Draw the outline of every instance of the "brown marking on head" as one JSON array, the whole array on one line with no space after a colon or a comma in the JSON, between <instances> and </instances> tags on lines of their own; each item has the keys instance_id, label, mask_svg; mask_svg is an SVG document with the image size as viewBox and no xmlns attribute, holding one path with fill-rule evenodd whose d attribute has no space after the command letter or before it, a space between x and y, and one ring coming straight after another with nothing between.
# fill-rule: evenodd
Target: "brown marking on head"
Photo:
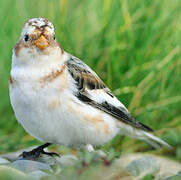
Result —
<instances>
[{"instance_id":1,"label":"brown marking on head","mask_svg":"<svg viewBox=\"0 0 181 180\"><path fill-rule=\"evenodd\" d=\"M47 24L48 24L49 20L47 18L43 18L44 23Z\"/></svg>"},{"instance_id":2,"label":"brown marking on head","mask_svg":"<svg viewBox=\"0 0 181 180\"><path fill-rule=\"evenodd\" d=\"M13 85L14 81L11 75L10 76L9 81L11 85L12 83Z\"/></svg>"},{"instance_id":3,"label":"brown marking on head","mask_svg":"<svg viewBox=\"0 0 181 180\"><path fill-rule=\"evenodd\" d=\"M64 50L60 47L61 53L62 54L64 54Z\"/></svg>"},{"instance_id":4,"label":"brown marking on head","mask_svg":"<svg viewBox=\"0 0 181 180\"><path fill-rule=\"evenodd\" d=\"M53 71L47 75L43 77L39 80L40 83L51 82L53 81L63 73L65 69L65 63L64 66L63 64L61 68L56 70L57 71Z\"/></svg>"},{"instance_id":5,"label":"brown marking on head","mask_svg":"<svg viewBox=\"0 0 181 180\"><path fill-rule=\"evenodd\" d=\"M35 40L40 37L43 33L42 30L37 27L36 27L33 34L31 34L32 39Z\"/></svg>"},{"instance_id":6,"label":"brown marking on head","mask_svg":"<svg viewBox=\"0 0 181 180\"><path fill-rule=\"evenodd\" d=\"M14 48L15 55L18 56L21 48L22 48L22 42L21 41L17 42L17 43Z\"/></svg>"},{"instance_id":7,"label":"brown marking on head","mask_svg":"<svg viewBox=\"0 0 181 180\"><path fill-rule=\"evenodd\" d=\"M29 22L28 25L31 26L32 26L33 22Z\"/></svg>"},{"instance_id":8,"label":"brown marking on head","mask_svg":"<svg viewBox=\"0 0 181 180\"><path fill-rule=\"evenodd\" d=\"M60 107L61 103L59 99L54 99L51 101L50 102L48 105L49 108L53 110L54 110L59 107Z\"/></svg>"},{"instance_id":9,"label":"brown marking on head","mask_svg":"<svg viewBox=\"0 0 181 180\"><path fill-rule=\"evenodd\" d=\"M60 44L56 41L55 40L55 45L59 47L62 55L63 53L64 55L64 51Z\"/></svg>"},{"instance_id":10,"label":"brown marking on head","mask_svg":"<svg viewBox=\"0 0 181 180\"><path fill-rule=\"evenodd\" d=\"M28 19L24 22L23 27L28 23L28 24L31 23L32 24L32 22L29 22L30 19ZM29 22L29 23L28 23Z\"/></svg>"}]
</instances>

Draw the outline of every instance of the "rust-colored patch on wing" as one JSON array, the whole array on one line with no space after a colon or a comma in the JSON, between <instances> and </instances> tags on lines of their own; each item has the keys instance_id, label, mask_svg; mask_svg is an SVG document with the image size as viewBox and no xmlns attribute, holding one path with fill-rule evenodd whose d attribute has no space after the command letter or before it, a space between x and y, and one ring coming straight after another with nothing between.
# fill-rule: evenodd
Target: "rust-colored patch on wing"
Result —
<instances>
[{"instance_id":1,"label":"rust-colored patch on wing","mask_svg":"<svg viewBox=\"0 0 181 180\"><path fill-rule=\"evenodd\" d=\"M102 80L97 77L94 75L88 72L86 72L82 71L80 76L84 79L84 83L86 87L92 90L93 89L100 89L105 88L105 86Z\"/></svg>"},{"instance_id":2,"label":"rust-colored patch on wing","mask_svg":"<svg viewBox=\"0 0 181 180\"><path fill-rule=\"evenodd\" d=\"M109 135L110 133L110 129L108 123L104 120L102 115L97 113L97 114L92 115L91 113L87 113L80 109L75 105L71 103L72 104L68 104L68 106L69 112L70 112L78 116L81 116L84 121L84 123L87 123L87 126L91 126L95 127L95 128L98 134L99 133L104 133L105 135Z\"/></svg>"},{"instance_id":3,"label":"rust-colored patch on wing","mask_svg":"<svg viewBox=\"0 0 181 180\"><path fill-rule=\"evenodd\" d=\"M62 75L65 69L65 65L61 65L63 66L61 68L56 70L57 71L53 71L47 75L43 77L39 80L41 82L39 83L52 82L53 81L58 77Z\"/></svg>"},{"instance_id":4,"label":"rust-colored patch on wing","mask_svg":"<svg viewBox=\"0 0 181 180\"><path fill-rule=\"evenodd\" d=\"M103 133L108 135L109 133L110 135L110 130L108 125L104 120L101 114L97 114L99 115L89 116L85 116L84 118L85 120L93 125L94 125L98 132L99 133L103 132Z\"/></svg>"},{"instance_id":5,"label":"rust-colored patch on wing","mask_svg":"<svg viewBox=\"0 0 181 180\"><path fill-rule=\"evenodd\" d=\"M108 88L106 88L106 87L102 80L92 71L84 64L80 61L76 60L76 58L75 57L71 57L73 58L66 62L68 63L67 64L68 70L73 78L76 82L76 84L81 91L85 90L85 88L92 90L103 89L104 89L106 92Z\"/></svg>"},{"instance_id":6,"label":"rust-colored patch on wing","mask_svg":"<svg viewBox=\"0 0 181 180\"><path fill-rule=\"evenodd\" d=\"M15 46L14 49L16 57L17 55L18 57L21 47L22 49L22 44L20 40Z\"/></svg>"},{"instance_id":7,"label":"rust-colored patch on wing","mask_svg":"<svg viewBox=\"0 0 181 180\"><path fill-rule=\"evenodd\" d=\"M50 102L48 105L49 108L53 110L54 110L59 107L60 107L61 103L59 99L54 99L51 101Z\"/></svg>"}]
</instances>

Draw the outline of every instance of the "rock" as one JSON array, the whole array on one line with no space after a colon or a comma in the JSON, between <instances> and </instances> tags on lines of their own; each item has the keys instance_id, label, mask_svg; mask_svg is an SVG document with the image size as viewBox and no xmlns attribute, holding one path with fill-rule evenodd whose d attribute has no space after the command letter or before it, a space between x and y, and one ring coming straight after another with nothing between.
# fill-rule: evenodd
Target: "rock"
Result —
<instances>
[{"instance_id":1,"label":"rock","mask_svg":"<svg viewBox=\"0 0 181 180\"><path fill-rule=\"evenodd\" d=\"M29 173L34 171L43 170L48 170L52 172L52 170L50 166L48 164L40 162L28 160L18 160L14 161L11 165L11 167L15 168L22 171L26 173Z\"/></svg>"},{"instance_id":2,"label":"rock","mask_svg":"<svg viewBox=\"0 0 181 180\"><path fill-rule=\"evenodd\" d=\"M159 172L160 168L160 163L155 156L142 154L129 154L127 155L121 156L117 161L116 159L115 163L117 166L117 168L121 168L128 172L132 177L136 177L139 179L140 179L145 176L145 175L149 173L150 174L155 174Z\"/></svg>"},{"instance_id":3,"label":"rock","mask_svg":"<svg viewBox=\"0 0 181 180\"><path fill-rule=\"evenodd\" d=\"M34 171L27 174L32 180L40 180L42 177L49 176L48 174L39 170L35 171Z\"/></svg>"},{"instance_id":4,"label":"rock","mask_svg":"<svg viewBox=\"0 0 181 180\"><path fill-rule=\"evenodd\" d=\"M121 178L127 180L135 180L144 178L148 176L148 174L154 175L154 180L170 180L181 179L181 164L175 161L162 157L154 155L148 154L135 153L135 154L122 155L119 159L117 159L112 163L101 166L99 170L97 166L96 171L92 171L94 177L93 179L117 179ZM80 156L79 162L77 157L73 155L63 155L59 157L57 156L51 156L44 154L37 158L33 160L23 159L19 159L11 163L8 160L17 159L19 154L24 150L19 151L19 152L12 154L1 155L0 160L0 173L0 179L9 179L7 178L1 178L2 177L8 177L8 174L18 174L22 177L17 180L24 178L25 179L29 178L35 180L39 180L43 177L52 175L52 174L59 174L63 173L62 168L68 168L73 165L74 167L78 162L81 163L81 158L85 158L84 156ZM5 166L1 165L2 164L8 164ZM82 170L86 170L85 166ZM96 152L96 154L100 154Z\"/></svg>"},{"instance_id":5,"label":"rock","mask_svg":"<svg viewBox=\"0 0 181 180\"><path fill-rule=\"evenodd\" d=\"M18 170L4 165L0 165L0 179L3 180L8 180L6 179L11 180L30 180L30 178L24 173Z\"/></svg>"},{"instance_id":6,"label":"rock","mask_svg":"<svg viewBox=\"0 0 181 180\"><path fill-rule=\"evenodd\" d=\"M160 170L156 177L156 180L165 179L178 173L181 169L181 163L176 162L176 161L161 157L156 156L158 161L160 162Z\"/></svg>"},{"instance_id":7,"label":"rock","mask_svg":"<svg viewBox=\"0 0 181 180\"><path fill-rule=\"evenodd\" d=\"M78 160L76 156L72 155L63 155L60 157L56 157L57 164L58 162L60 166L60 167L69 166L73 165L77 160Z\"/></svg>"},{"instance_id":8,"label":"rock","mask_svg":"<svg viewBox=\"0 0 181 180\"><path fill-rule=\"evenodd\" d=\"M52 156L44 154L41 154L39 158L38 156L38 158L34 160L32 159L34 161L45 163L49 165L55 165L57 162L56 158L58 157L56 156ZM23 160L27 160L25 159L23 158Z\"/></svg>"},{"instance_id":9,"label":"rock","mask_svg":"<svg viewBox=\"0 0 181 180\"><path fill-rule=\"evenodd\" d=\"M107 155L104 151L100 150L97 150L93 151L93 153L97 153L100 158L106 158L107 156Z\"/></svg>"},{"instance_id":10,"label":"rock","mask_svg":"<svg viewBox=\"0 0 181 180\"><path fill-rule=\"evenodd\" d=\"M181 164L175 161L162 157L154 155L148 154L134 153L136 154L131 154L125 155L116 160L115 159L115 164L117 168L124 169L129 172L129 174L133 176L134 177L138 177L136 178L140 179L147 174L150 173L154 175L155 175L155 180L165 179L176 174L181 170Z\"/></svg>"},{"instance_id":11,"label":"rock","mask_svg":"<svg viewBox=\"0 0 181 180\"><path fill-rule=\"evenodd\" d=\"M5 154L1 154L0 157L4 158L10 161L14 161L18 159L19 159L19 155L23 153L25 151L30 151L35 148L37 147L35 146L27 148L17 151L18 152L13 152Z\"/></svg>"},{"instance_id":12,"label":"rock","mask_svg":"<svg viewBox=\"0 0 181 180\"><path fill-rule=\"evenodd\" d=\"M181 179L181 171L179 171L176 175L172 176L166 178L165 180L177 180Z\"/></svg>"},{"instance_id":13,"label":"rock","mask_svg":"<svg viewBox=\"0 0 181 180\"><path fill-rule=\"evenodd\" d=\"M31 160L34 161L39 162L47 164L51 166L53 165L57 165L57 163L60 167L73 165L76 160L78 160L76 156L72 155L68 155L56 156L51 156L44 154L40 154L42 155L35 160ZM26 159L22 158L24 159L20 159L23 160L28 160Z\"/></svg>"},{"instance_id":14,"label":"rock","mask_svg":"<svg viewBox=\"0 0 181 180\"><path fill-rule=\"evenodd\" d=\"M151 156L144 156L146 157L141 157L134 160L126 167L128 171L133 176L142 176L142 177L147 174L155 174L159 172L160 168L160 164L156 158Z\"/></svg>"},{"instance_id":15,"label":"rock","mask_svg":"<svg viewBox=\"0 0 181 180\"><path fill-rule=\"evenodd\" d=\"M1 157L0 158L0 164L6 164L11 162L6 159Z\"/></svg>"}]
</instances>

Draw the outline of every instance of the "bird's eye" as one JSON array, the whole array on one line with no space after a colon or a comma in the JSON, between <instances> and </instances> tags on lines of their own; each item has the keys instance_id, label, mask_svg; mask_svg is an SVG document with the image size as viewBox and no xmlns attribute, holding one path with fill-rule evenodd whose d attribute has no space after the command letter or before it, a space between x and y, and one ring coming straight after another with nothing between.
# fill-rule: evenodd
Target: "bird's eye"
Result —
<instances>
[{"instance_id":1,"label":"bird's eye","mask_svg":"<svg viewBox=\"0 0 181 180\"><path fill-rule=\"evenodd\" d=\"M54 34L54 36L54 41L56 38Z\"/></svg>"},{"instance_id":2,"label":"bird's eye","mask_svg":"<svg viewBox=\"0 0 181 180\"><path fill-rule=\"evenodd\" d=\"M25 41L28 41L29 37L28 35L25 35L24 38Z\"/></svg>"}]
</instances>

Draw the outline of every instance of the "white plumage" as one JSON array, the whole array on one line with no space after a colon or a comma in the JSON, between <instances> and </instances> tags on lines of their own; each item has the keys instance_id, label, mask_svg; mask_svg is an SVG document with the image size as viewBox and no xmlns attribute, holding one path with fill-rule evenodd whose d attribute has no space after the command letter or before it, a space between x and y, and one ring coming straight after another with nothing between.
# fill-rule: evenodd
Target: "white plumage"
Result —
<instances>
[{"instance_id":1,"label":"white plumage","mask_svg":"<svg viewBox=\"0 0 181 180\"><path fill-rule=\"evenodd\" d=\"M27 132L41 141L75 147L81 147L89 144L94 145L100 145L106 143L119 133L143 140L149 143L154 147L165 146L169 147L169 145L160 139L143 129L135 127L137 124L131 118L128 111L122 103L114 96L109 91L95 73L89 67L79 60L62 50L54 38L54 27L49 21L43 18L35 18L28 21L23 28L20 39L13 51L10 87L10 100L17 119ZM119 109L128 120L133 121L133 125L117 119L113 107ZM44 49L40 49L36 43L40 36L46 37L48 43L48 47ZM80 94L86 96L87 100L82 100L77 96ZM27 34L29 39L26 43L23 37ZM46 42L41 39L42 47ZM71 60L73 64L67 64ZM79 74L76 77L75 73ZM92 102L85 102L90 100Z\"/></svg>"}]
</instances>

